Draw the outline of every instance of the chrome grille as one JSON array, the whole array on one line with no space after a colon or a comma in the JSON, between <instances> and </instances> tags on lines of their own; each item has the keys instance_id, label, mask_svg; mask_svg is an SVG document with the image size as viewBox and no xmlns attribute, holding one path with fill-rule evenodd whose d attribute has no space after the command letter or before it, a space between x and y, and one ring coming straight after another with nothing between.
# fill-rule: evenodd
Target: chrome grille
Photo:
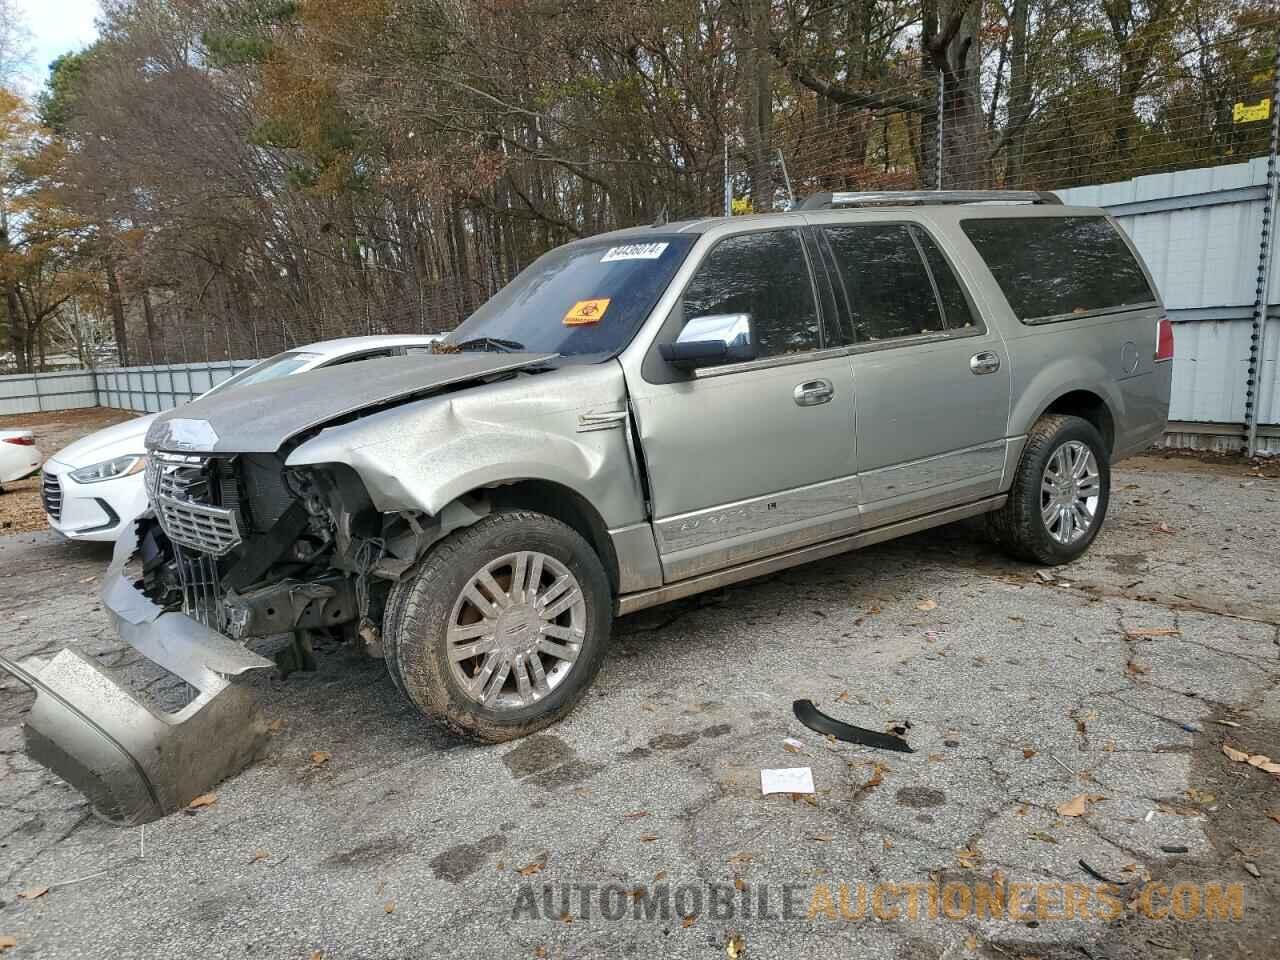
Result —
<instances>
[{"instance_id":1,"label":"chrome grille","mask_svg":"<svg viewBox=\"0 0 1280 960\"><path fill-rule=\"evenodd\" d=\"M210 473L208 461L203 457L160 454L151 454L147 468L147 484L151 502L161 526L171 541L214 556L222 556L241 543L237 511L210 504Z\"/></svg>"},{"instance_id":2,"label":"chrome grille","mask_svg":"<svg viewBox=\"0 0 1280 960\"><path fill-rule=\"evenodd\" d=\"M62 506L62 492L58 475L45 471L42 477L41 498L44 511L55 521L60 521Z\"/></svg>"},{"instance_id":3,"label":"chrome grille","mask_svg":"<svg viewBox=\"0 0 1280 960\"><path fill-rule=\"evenodd\" d=\"M210 628L222 632L224 625L222 591L216 558L207 554L188 551L179 546L174 545L174 564L182 587L185 613Z\"/></svg>"}]
</instances>

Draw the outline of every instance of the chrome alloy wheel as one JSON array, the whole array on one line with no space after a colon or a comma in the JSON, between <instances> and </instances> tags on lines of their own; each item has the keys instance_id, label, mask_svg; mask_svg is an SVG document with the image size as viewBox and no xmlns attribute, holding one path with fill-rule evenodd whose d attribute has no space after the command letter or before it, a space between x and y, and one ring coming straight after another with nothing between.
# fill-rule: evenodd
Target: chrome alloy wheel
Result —
<instances>
[{"instance_id":1,"label":"chrome alloy wheel","mask_svg":"<svg viewBox=\"0 0 1280 960\"><path fill-rule=\"evenodd\" d=\"M1042 478L1041 489L1042 520L1051 537L1061 544L1071 544L1086 536L1093 527L1101 492L1101 480L1097 460L1092 450L1083 442L1072 440L1061 445L1050 456Z\"/></svg>"},{"instance_id":2,"label":"chrome alloy wheel","mask_svg":"<svg viewBox=\"0 0 1280 960\"><path fill-rule=\"evenodd\" d=\"M468 581L452 609L446 634L447 654L453 676L470 699L494 710L515 710L544 699L568 677L583 646L587 617L584 593L578 581L561 561L540 552L524 551L499 557L486 565Z\"/></svg>"}]
</instances>

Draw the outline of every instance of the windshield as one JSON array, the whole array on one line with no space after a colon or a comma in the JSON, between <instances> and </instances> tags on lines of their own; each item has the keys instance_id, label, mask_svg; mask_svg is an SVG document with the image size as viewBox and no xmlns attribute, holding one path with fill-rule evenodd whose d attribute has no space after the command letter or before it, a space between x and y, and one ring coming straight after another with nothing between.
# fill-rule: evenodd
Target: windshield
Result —
<instances>
[{"instance_id":1,"label":"windshield","mask_svg":"<svg viewBox=\"0 0 1280 960\"><path fill-rule=\"evenodd\" d=\"M558 247L538 259L476 311L446 339L448 344L461 345L473 340L477 349L511 349L575 356L613 357L631 340L696 240L696 236L656 235L641 242L621 243L609 240Z\"/></svg>"},{"instance_id":2,"label":"windshield","mask_svg":"<svg viewBox=\"0 0 1280 960\"><path fill-rule=\"evenodd\" d=\"M321 354L299 351L291 351L276 355L246 369L217 385L201 396L208 396L233 386L239 386L268 381L293 374L310 365Z\"/></svg>"}]
</instances>

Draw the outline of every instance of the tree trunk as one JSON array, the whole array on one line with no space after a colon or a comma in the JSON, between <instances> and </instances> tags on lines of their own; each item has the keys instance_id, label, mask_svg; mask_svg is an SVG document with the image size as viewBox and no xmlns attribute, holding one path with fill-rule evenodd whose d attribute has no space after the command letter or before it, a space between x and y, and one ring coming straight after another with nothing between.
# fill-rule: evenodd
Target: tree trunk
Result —
<instances>
[{"instance_id":1,"label":"tree trunk","mask_svg":"<svg viewBox=\"0 0 1280 960\"><path fill-rule=\"evenodd\" d=\"M1028 0L1013 0L1010 15L1010 38L1008 102L1007 118L1008 128L1006 147L1007 166L1004 186L1010 190L1024 187L1024 171L1026 130L1031 108L1030 78L1027 69Z\"/></svg>"},{"instance_id":2,"label":"tree trunk","mask_svg":"<svg viewBox=\"0 0 1280 960\"><path fill-rule=\"evenodd\" d=\"M108 299L113 322L113 331L116 339L119 362L123 366L129 366L129 351L124 309L120 286L115 267L110 258L108 257L103 260L108 292Z\"/></svg>"}]
</instances>

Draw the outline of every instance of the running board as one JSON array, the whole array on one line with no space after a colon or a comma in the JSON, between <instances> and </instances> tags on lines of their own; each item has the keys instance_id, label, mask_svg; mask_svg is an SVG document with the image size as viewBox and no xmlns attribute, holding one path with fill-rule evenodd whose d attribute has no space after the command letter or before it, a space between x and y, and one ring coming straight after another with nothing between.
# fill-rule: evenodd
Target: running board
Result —
<instances>
[{"instance_id":1,"label":"running board","mask_svg":"<svg viewBox=\"0 0 1280 960\"><path fill-rule=\"evenodd\" d=\"M1008 496L1003 494L972 503L881 526L810 546L797 549L651 589L621 596L616 600L616 615L622 616L679 599L746 580L768 575L793 567L997 510L1005 505Z\"/></svg>"}]
</instances>

